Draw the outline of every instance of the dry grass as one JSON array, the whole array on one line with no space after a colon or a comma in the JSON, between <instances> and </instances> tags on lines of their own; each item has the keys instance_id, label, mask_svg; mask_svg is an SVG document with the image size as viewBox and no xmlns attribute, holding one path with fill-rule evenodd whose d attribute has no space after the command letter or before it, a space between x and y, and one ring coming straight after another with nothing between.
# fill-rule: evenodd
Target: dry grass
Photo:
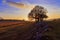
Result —
<instances>
[{"instance_id":1,"label":"dry grass","mask_svg":"<svg viewBox=\"0 0 60 40\"><path fill-rule=\"evenodd\" d=\"M34 25L34 23L23 21L3 21L1 22L0 23L0 40L27 40L25 39L31 40L31 36L33 35L31 31L36 27L32 25ZM54 38L54 40L60 40L60 20L55 20L51 21L47 21L47 23L50 27L51 25L53 30L48 32L46 32L46 35L50 36Z\"/></svg>"}]
</instances>

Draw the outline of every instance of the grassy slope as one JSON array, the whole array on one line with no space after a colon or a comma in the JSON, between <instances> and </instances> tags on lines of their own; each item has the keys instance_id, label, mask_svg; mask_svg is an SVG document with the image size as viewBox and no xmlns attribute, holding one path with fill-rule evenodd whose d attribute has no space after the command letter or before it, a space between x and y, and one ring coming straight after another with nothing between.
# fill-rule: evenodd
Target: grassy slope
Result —
<instances>
[{"instance_id":1,"label":"grassy slope","mask_svg":"<svg viewBox=\"0 0 60 40\"><path fill-rule=\"evenodd\" d=\"M5 27L0 28L0 40L5 40L6 39L6 40L24 40L30 37L30 36L34 35L31 32L33 28L36 28L34 26L32 26L33 24L29 22L22 22L20 23L20 21L18 22L18 24L10 25L9 26L5 26ZM54 38L54 40L60 40L60 20L54 20L54 21L47 21L48 25L52 26L53 28L52 28L53 30L52 31L46 32L46 34ZM21 25L22 24L22 25Z\"/></svg>"},{"instance_id":2,"label":"grassy slope","mask_svg":"<svg viewBox=\"0 0 60 40\"><path fill-rule=\"evenodd\" d=\"M54 34L55 40L60 40L60 19L56 19L58 20L48 21L48 25L52 26L53 28L52 32L51 30L52 34L50 33L53 37Z\"/></svg>"}]
</instances>

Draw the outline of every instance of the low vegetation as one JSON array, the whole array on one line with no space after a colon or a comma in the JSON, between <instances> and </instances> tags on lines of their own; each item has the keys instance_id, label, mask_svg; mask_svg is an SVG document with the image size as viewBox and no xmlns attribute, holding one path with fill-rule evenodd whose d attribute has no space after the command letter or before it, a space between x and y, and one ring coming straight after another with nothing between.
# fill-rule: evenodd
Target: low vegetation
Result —
<instances>
[{"instance_id":1,"label":"low vegetation","mask_svg":"<svg viewBox=\"0 0 60 40\"><path fill-rule=\"evenodd\" d=\"M34 23L33 22L23 21L16 21L18 20L14 21L10 21L12 20L8 21L4 20L6 21L0 21L0 40L23 40L28 39L32 36L34 35L30 32L36 27L32 25L34 25ZM60 40L60 19L55 19L57 20L47 21L45 22L51 27L51 31L48 31L44 34L50 36L55 40ZM31 40L31 39L30 38L30 40Z\"/></svg>"}]
</instances>

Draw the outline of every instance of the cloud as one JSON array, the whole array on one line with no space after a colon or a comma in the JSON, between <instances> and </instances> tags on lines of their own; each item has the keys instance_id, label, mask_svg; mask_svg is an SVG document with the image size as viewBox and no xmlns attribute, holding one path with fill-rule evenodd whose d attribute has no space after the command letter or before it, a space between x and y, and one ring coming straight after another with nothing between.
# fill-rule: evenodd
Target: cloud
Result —
<instances>
[{"instance_id":1,"label":"cloud","mask_svg":"<svg viewBox=\"0 0 60 40\"><path fill-rule=\"evenodd\" d=\"M12 6L14 6L20 8L25 8L25 5L22 3L11 2L7 2Z\"/></svg>"},{"instance_id":2,"label":"cloud","mask_svg":"<svg viewBox=\"0 0 60 40\"><path fill-rule=\"evenodd\" d=\"M6 3L6 0L2 0L3 3Z\"/></svg>"},{"instance_id":3,"label":"cloud","mask_svg":"<svg viewBox=\"0 0 60 40\"><path fill-rule=\"evenodd\" d=\"M3 1L3 3L7 3L9 5L17 8L28 9L35 7L33 6L35 5L32 5L28 4L30 5L27 4L15 2L4 0Z\"/></svg>"}]
</instances>

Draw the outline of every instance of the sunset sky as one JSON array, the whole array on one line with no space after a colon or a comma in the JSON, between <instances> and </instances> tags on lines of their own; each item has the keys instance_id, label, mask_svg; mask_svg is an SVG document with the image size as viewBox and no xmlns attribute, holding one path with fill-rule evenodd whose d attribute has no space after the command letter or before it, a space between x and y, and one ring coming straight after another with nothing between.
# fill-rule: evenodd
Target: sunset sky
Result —
<instances>
[{"instance_id":1,"label":"sunset sky","mask_svg":"<svg viewBox=\"0 0 60 40\"><path fill-rule=\"evenodd\" d=\"M37 5L45 7L48 11L47 15L48 15L49 18L47 19L51 19L60 18L60 0L0 0L0 17L4 18L5 19L26 19L27 21L28 17L28 14L35 5Z\"/></svg>"}]
</instances>

